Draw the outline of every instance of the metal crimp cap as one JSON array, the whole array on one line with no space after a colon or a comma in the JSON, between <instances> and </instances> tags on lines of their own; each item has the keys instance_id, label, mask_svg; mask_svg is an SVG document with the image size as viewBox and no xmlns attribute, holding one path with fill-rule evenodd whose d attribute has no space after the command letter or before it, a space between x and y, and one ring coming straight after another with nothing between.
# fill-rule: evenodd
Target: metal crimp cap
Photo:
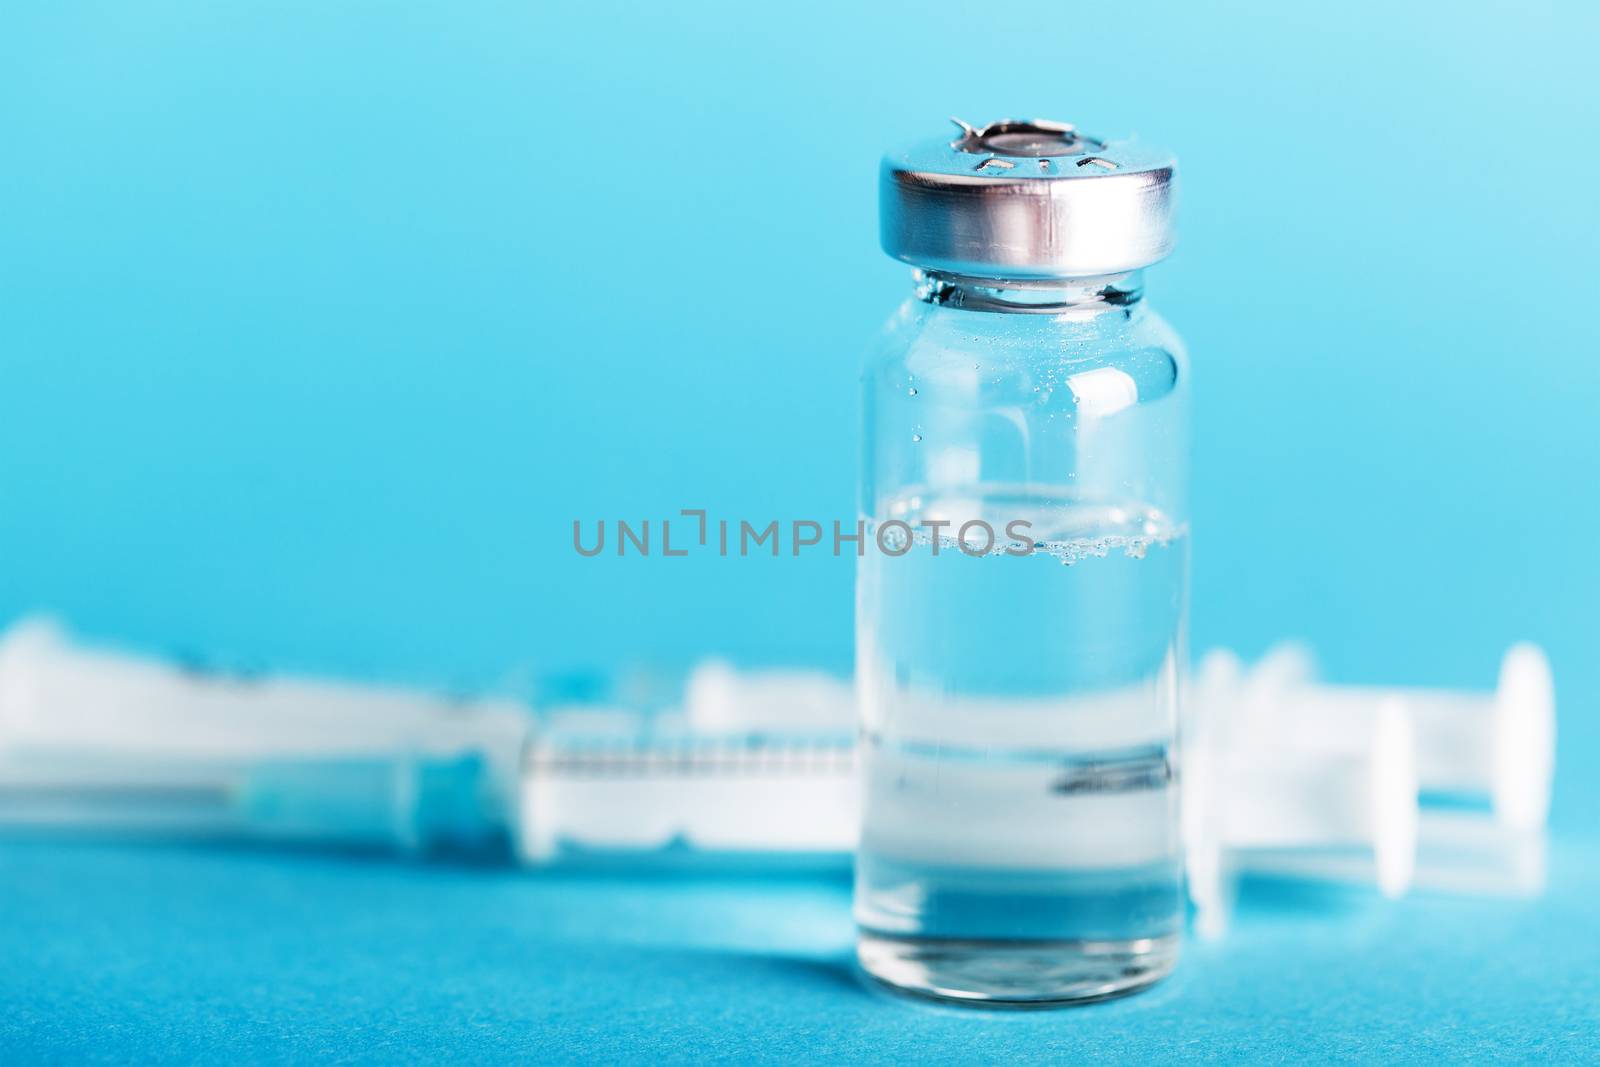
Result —
<instances>
[{"instance_id":1,"label":"metal crimp cap","mask_svg":"<svg viewBox=\"0 0 1600 1067\"><path fill-rule=\"evenodd\" d=\"M949 274L1006 279L1085 277L1126 272L1161 260L1172 250L1176 162L1169 153L1145 147L1132 140L1104 141L1080 133L1069 124L1043 120L1003 120L978 129L955 118L958 136L925 142L883 158L880 182L880 240L887 254L920 267Z\"/></svg>"}]
</instances>

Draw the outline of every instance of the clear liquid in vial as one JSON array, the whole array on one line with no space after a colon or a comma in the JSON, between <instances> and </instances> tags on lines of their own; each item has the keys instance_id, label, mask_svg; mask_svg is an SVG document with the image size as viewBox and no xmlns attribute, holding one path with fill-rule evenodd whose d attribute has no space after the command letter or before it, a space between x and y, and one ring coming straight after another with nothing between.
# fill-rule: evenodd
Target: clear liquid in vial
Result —
<instances>
[{"instance_id":1,"label":"clear liquid in vial","mask_svg":"<svg viewBox=\"0 0 1600 1067\"><path fill-rule=\"evenodd\" d=\"M863 826L857 861L856 911L860 959L866 971L898 988L959 1000L1019 1004L1094 1000L1142 988L1169 972L1176 960L1182 908L1175 744L1187 565L1185 531L1150 507L1086 503L1067 495L990 492L907 497L887 512L917 531L904 555L890 556L870 545L861 565L858 664L863 714ZM982 519L1000 535L991 553L974 556L960 551L955 531L971 519ZM1005 538L1007 523L1028 521L1022 543ZM919 526L924 519L951 521L936 537ZM966 545L976 552L986 537L972 527ZM1035 548L1026 556L1006 554L1031 540Z\"/></svg>"}]
</instances>

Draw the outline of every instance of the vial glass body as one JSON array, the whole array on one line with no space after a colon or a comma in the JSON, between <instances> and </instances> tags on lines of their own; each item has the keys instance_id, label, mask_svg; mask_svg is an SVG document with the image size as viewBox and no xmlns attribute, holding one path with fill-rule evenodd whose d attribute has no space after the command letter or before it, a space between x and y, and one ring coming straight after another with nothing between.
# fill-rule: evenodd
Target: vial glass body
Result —
<instances>
[{"instance_id":1,"label":"vial glass body","mask_svg":"<svg viewBox=\"0 0 1600 1067\"><path fill-rule=\"evenodd\" d=\"M1143 302L1138 272L1103 278L1007 284L919 274L917 294L897 311L865 368L861 512L873 537L860 564L857 595L857 669L862 712L863 820L854 896L862 965L874 976L905 989L962 1000L1027 1003L1095 999L1141 988L1168 972L1175 961L1182 916L1176 727L1187 596L1188 366L1176 334Z\"/></svg>"}]
</instances>

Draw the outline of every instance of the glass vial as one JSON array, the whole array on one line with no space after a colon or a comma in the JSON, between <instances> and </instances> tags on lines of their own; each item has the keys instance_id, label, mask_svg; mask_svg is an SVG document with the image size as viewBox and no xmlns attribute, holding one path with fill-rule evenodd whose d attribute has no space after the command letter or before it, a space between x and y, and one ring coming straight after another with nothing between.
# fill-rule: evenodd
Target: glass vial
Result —
<instances>
[{"instance_id":1,"label":"glass vial","mask_svg":"<svg viewBox=\"0 0 1600 1067\"><path fill-rule=\"evenodd\" d=\"M870 975L903 990L968 1002L1035 1004L1102 999L1148 986L1175 965L1182 918L1177 732L1187 593L1187 361L1178 338L1145 301L1141 270L1170 251L1174 162L1134 142L1102 142L1055 122L999 122L979 130L958 121L957 134L886 157L882 170L882 243L888 254L916 266L914 294L897 310L865 368L861 510L871 536L858 572L857 664L862 714L863 819L855 886L859 960Z\"/></svg>"}]
</instances>

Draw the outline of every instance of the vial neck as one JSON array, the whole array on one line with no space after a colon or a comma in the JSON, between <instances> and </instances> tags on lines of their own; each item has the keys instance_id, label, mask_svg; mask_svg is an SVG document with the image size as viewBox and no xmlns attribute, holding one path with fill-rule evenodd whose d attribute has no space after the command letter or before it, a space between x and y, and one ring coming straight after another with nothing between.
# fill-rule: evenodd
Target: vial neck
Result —
<instances>
[{"instance_id":1,"label":"vial neck","mask_svg":"<svg viewBox=\"0 0 1600 1067\"><path fill-rule=\"evenodd\" d=\"M1127 312L1141 301L1143 289L1142 271L1083 278L1005 280L964 276L919 269L914 274L917 296L925 302L941 306L981 312L1090 315L1119 310Z\"/></svg>"}]
</instances>

